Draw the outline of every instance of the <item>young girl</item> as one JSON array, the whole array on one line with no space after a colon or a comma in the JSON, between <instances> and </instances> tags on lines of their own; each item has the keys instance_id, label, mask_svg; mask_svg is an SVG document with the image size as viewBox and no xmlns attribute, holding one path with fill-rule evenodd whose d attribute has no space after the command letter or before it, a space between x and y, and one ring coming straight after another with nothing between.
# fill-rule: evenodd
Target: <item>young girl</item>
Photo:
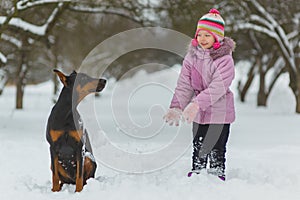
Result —
<instances>
[{"instance_id":1,"label":"young girl","mask_svg":"<svg viewBox=\"0 0 300 200\"><path fill-rule=\"evenodd\" d=\"M207 172L217 176L225 182L225 160L226 144L229 136L230 124L235 120L234 101L233 93L230 91L229 87L234 77L234 64L232 56L232 52L235 48L235 44L233 40L224 36L224 21L220 15L219 11L215 9L211 9L208 14L206 14L199 19L197 26L196 33L189 47L187 54L184 59L181 71L170 107L164 118L167 123L178 126L181 119L185 120L189 123L193 122L193 144L192 171L188 173L188 177L195 173L199 174L201 170L208 168ZM209 167L207 165L209 159Z\"/></svg>"}]
</instances>

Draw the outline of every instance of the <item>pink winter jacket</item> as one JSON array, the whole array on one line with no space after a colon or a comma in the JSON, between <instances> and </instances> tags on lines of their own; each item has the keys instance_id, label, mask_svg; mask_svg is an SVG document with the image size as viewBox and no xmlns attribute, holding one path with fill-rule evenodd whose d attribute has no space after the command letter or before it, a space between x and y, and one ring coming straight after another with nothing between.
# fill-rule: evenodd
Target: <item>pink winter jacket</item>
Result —
<instances>
[{"instance_id":1,"label":"pink winter jacket","mask_svg":"<svg viewBox=\"0 0 300 200\"><path fill-rule=\"evenodd\" d=\"M235 119L234 99L233 94L229 88L231 83L234 78L234 62L232 56L232 52L235 47L235 43L232 39L225 37L221 46L219 49L203 49L200 47L189 46L188 52L184 59L182 67L173 98L171 102L170 108L178 108L182 110L192 101L198 103L199 107L199 111L194 121L195 122L201 124L223 124L232 123Z\"/></svg>"}]
</instances>

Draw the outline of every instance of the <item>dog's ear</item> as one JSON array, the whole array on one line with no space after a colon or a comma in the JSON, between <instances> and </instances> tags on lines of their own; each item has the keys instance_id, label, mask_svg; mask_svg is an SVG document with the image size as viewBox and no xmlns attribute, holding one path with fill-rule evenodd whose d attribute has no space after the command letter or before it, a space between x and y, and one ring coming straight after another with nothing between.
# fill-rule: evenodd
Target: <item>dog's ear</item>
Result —
<instances>
[{"instance_id":1,"label":"dog's ear","mask_svg":"<svg viewBox=\"0 0 300 200\"><path fill-rule=\"evenodd\" d=\"M52 70L57 74L60 80L63 84L63 85L67 87L68 83L67 85L67 78L69 78L60 71L56 69Z\"/></svg>"}]
</instances>

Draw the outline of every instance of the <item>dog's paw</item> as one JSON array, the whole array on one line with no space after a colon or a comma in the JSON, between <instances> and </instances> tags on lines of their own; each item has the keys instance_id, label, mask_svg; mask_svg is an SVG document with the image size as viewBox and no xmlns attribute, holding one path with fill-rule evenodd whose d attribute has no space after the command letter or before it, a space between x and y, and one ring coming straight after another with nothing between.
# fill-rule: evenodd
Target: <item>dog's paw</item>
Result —
<instances>
[{"instance_id":1,"label":"dog's paw","mask_svg":"<svg viewBox=\"0 0 300 200\"><path fill-rule=\"evenodd\" d=\"M83 188L83 186L79 187L76 186L76 188L75 192L81 192Z\"/></svg>"},{"instance_id":2,"label":"dog's paw","mask_svg":"<svg viewBox=\"0 0 300 200\"><path fill-rule=\"evenodd\" d=\"M58 186L53 186L52 188L52 192L58 192L62 189L61 188L58 184Z\"/></svg>"}]
</instances>

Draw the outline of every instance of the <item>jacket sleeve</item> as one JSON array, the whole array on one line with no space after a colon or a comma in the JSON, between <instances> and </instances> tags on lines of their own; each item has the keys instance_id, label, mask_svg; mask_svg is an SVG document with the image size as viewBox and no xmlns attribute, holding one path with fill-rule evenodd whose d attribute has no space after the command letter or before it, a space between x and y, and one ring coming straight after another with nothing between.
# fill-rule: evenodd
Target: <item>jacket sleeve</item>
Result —
<instances>
[{"instance_id":1,"label":"jacket sleeve","mask_svg":"<svg viewBox=\"0 0 300 200\"><path fill-rule=\"evenodd\" d=\"M188 59L188 55L187 55L184 60L183 62L181 71L178 79L176 89L175 87L175 92L173 96L173 98L171 102L170 108L178 108L182 110L184 109L191 100L194 94L194 91L191 85L191 71L192 63L188 60L192 60L190 59Z\"/></svg>"},{"instance_id":2,"label":"jacket sleeve","mask_svg":"<svg viewBox=\"0 0 300 200\"><path fill-rule=\"evenodd\" d=\"M207 88L200 92L193 100L193 102L197 102L201 110L204 111L210 106L211 106L215 103L226 94L234 78L234 63L233 59L231 55L227 55L223 57L216 60L215 60L214 64L216 65L216 68L212 76L212 80L209 84Z\"/></svg>"}]
</instances>

